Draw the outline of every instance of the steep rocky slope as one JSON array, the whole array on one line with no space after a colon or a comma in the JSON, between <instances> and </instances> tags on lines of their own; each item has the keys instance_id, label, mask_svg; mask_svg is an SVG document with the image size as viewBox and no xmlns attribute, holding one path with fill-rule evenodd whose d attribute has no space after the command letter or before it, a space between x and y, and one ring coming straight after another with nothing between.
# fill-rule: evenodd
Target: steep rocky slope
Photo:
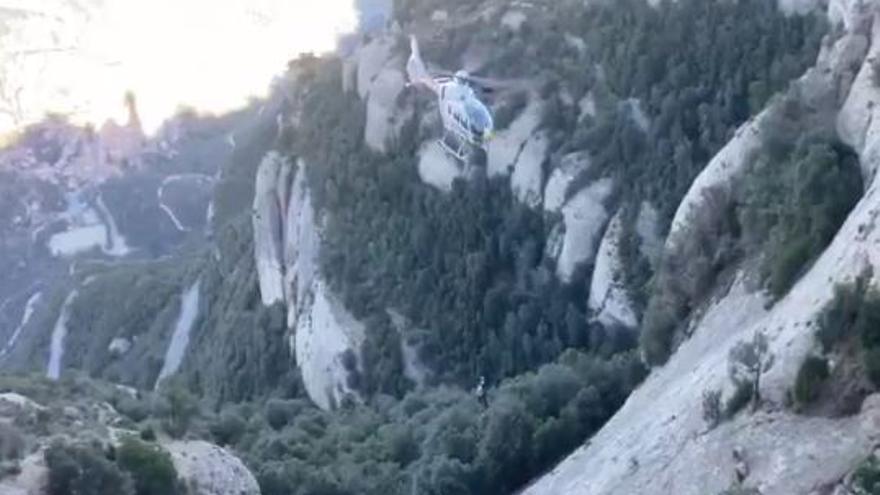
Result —
<instances>
[{"instance_id":1,"label":"steep rocky slope","mask_svg":"<svg viewBox=\"0 0 880 495\"><path fill-rule=\"evenodd\" d=\"M357 356L364 337L363 325L356 321L327 286L318 271L320 244L319 214L314 211L306 177L305 163L301 161L295 166L276 153L272 152L263 159L257 177L253 219L255 237L254 248L262 300L265 305L280 303L287 307L287 323L293 335L289 341L307 391L316 404L325 409L338 406L345 395L352 393L347 377L349 373L344 364L346 353Z\"/></svg>"},{"instance_id":2,"label":"steep rocky slope","mask_svg":"<svg viewBox=\"0 0 880 495\"><path fill-rule=\"evenodd\" d=\"M823 493L834 488L864 458L872 453L878 439L876 397L866 400L859 415L846 418L803 417L784 407L802 362L816 345L814 332L819 314L832 298L835 284L851 283L864 269L878 267L875 227L877 204L876 160L870 116L878 89L872 81L878 21L874 2L830 2L829 18L842 22L843 34L825 46L816 64L798 83L801 91L819 109L822 122L836 122L841 137L858 153L868 189L829 247L784 298L772 305L742 277L692 324L691 336L663 367L656 369L608 424L586 446L524 492L532 494L569 493L715 493L734 485L740 462L732 454L735 450L743 454L749 470L744 483L765 493ZM762 396L768 401L764 412L738 415L734 420L710 431L701 415L702 393L721 388L726 396L734 393L726 374L729 351L738 342L747 340L758 331L767 334L775 361L762 385ZM689 221L702 206L703 191L709 187L728 187L744 167L765 128L761 124L769 109L743 127L699 176L677 211L667 242L667 249L688 235ZM854 83L851 67L859 67Z\"/></svg>"}]
</instances>

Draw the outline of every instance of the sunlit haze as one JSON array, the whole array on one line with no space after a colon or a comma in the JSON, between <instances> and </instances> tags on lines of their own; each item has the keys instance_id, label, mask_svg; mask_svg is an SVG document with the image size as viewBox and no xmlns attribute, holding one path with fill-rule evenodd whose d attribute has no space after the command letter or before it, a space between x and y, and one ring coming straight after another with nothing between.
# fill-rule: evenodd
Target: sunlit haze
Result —
<instances>
[{"instance_id":1,"label":"sunlit haze","mask_svg":"<svg viewBox=\"0 0 880 495\"><path fill-rule=\"evenodd\" d=\"M121 123L127 119L123 102L126 91L135 93L144 130L151 132L183 106L204 113L220 113L243 106L250 97L264 95L273 77L283 71L288 60L303 52L324 52L334 47L339 34L355 29L356 17L353 0L93 0L85 3L67 0L0 0L0 135L43 118L49 112L67 115L72 121L99 125L111 118Z\"/></svg>"}]
</instances>

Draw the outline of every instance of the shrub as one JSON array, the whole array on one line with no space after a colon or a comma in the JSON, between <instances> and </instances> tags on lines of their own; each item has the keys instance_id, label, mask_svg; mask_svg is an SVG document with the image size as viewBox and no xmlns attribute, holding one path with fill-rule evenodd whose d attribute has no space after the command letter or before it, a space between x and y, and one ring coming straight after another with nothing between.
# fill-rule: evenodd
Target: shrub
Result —
<instances>
[{"instance_id":1,"label":"shrub","mask_svg":"<svg viewBox=\"0 0 880 495\"><path fill-rule=\"evenodd\" d=\"M866 349L870 349L880 347L880 295L874 291L866 291L855 324L854 328L860 338L862 346Z\"/></svg>"},{"instance_id":2,"label":"shrub","mask_svg":"<svg viewBox=\"0 0 880 495\"><path fill-rule=\"evenodd\" d=\"M871 494L880 493L880 462L876 457L872 456L863 462L856 470L853 474L852 482L856 494Z\"/></svg>"},{"instance_id":3,"label":"shrub","mask_svg":"<svg viewBox=\"0 0 880 495\"><path fill-rule=\"evenodd\" d=\"M721 394L720 390L707 390L703 392L702 401L702 415L710 429L713 428L719 424L722 418Z\"/></svg>"},{"instance_id":4,"label":"shrub","mask_svg":"<svg viewBox=\"0 0 880 495\"><path fill-rule=\"evenodd\" d=\"M157 445L145 443L132 437L126 437L116 452L118 466L130 474L134 482L135 495L175 495L184 493L178 480L177 473L171 459L170 455Z\"/></svg>"},{"instance_id":5,"label":"shrub","mask_svg":"<svg viewBox=\"0 0 880 495\"><path fill-rule=\"evenodd\" d=\"M176 438L182 437L188 430L192 419L198 414L199 410L198 404L196 399L178 380L169 380L166 384L163 390L163 398L167 401L168 407L166 415L162 425L168 434Z\"/></svg>"},{"instance_id":6,"label":"shrub","mask_svg":"<svg viewBox=\"0 0 880 495\"><path fill-rule=\"evenodd\" d=\"M761 332L756 332L751 340L738 342L731 350L729 357L729 374L732 381L739 388L746 386L751 389L749 395L753 402L753 407L757 408L761 400L760 395L760 382L762 375L768 371L774 364L775 356L769 352L769 343L765 334Z\"/></svg>"},{"instance_id":7,"label":"shrub","mask_svg":"<svg viewBox=\"0 0 880 495\"><path fill-rule=\"evenodd\" d=\"M668 251L661 263L656 277L655 288L646 310L640 343L650 364L657 365L665 362L673 349L676 329L679 323L684 320L692 309L700 305L715 284L717 276L736 256L736 242L740 229L734 210L734 199L731 189L724 187L711 187L703 191L704 207L694 211L688 217L688 231L679 235L673 249Z\"/></svg>"},{"instance_id":8,"label":"shrub","mask_svg":"<svg viewBox=\"0 0 880 495\"><path fill-rule=\"evenodd\" d=\"M810 259L812 255L809 244L803 239L797 239L786 243L781 247L775 257L774 262L769 265L766 272L768 290L776 297L782 297L802 271L804 266Z\"/></svg>"},{"instance_id":9,"label":"shrub","mask_svg":"<svg viewBox=\"0 0 880 495\"><path fill-rule=\"evenodd\" d=\"M880 87L880 59L876 58L871 60L871 78L872 82L876 87Z\"/></svg>"},{"instance_id":10,"label":"shrub","mask_svg":"<svg viewBox=\"0 0 880 495\"><path fill-rule=\"evenodd\" d=\"M736 385L733 395L725 402L724 411L724 416L726 419L730 419L743 409L752 399L754 388L750 383L743 382Z\"/></svg>"},{"instance_id":11,"label":"shrub","mask_svg":"<svg viewBox=\"0 0 880 495\"><path fill-rule=\"evenodd\" d=\"M281 430L290 422L293 417L295 410L289 401L285 401L274 399L268 401L265 412L266 420L271 427L276 430Z\"/></svg>"},{"instance_id":12,"label":"shrub","mask_svg":"<svg viewBox=\"0 0 880 495\"><path fill-rule=\"evenodd\" d=\"M837 143L804 135L792 148L776 156L766 141L764 155L758 160L743 180L740 192L742 206L740 213L746 249L760 248L766 254L761 271L768 290L776 298L783 296L817 256L831 241L862 193L862 181L854 154ZM786 136L782 141L793 142L791 136Z\"/></svg>"},{"instance_id":13,"label":"shrub","mask_svg":"<svg viewBox=\"0 0 880 495\"><path fill-rule=\"evenodd\" d=\"M820 314L816 335L826 353L832 351L835 345L849 338L858 337L867 378L876 386L880 387L880 294L866 287L872 273L864 273L856 279L855 284L847 286L838 286L835 290L835 297Z\"/></svg>"},{"instance_id":14,"label":"shrub","mask_svg":"<svg viewBox=\"0 0 880 495\"><path fill-rule=\"evenodd\" d=\"M247 426L245 420L236 412L229 410L224 410L211 424L209 429L216 441L222 445L227 445L234 444L238 441L245 431Z\"/></svg>"},{"instance_id":15,"label":"shrub","mask_svg":"<svg viewBox=\"0 0 880 495\"><path fill-rule=\"evenodd\" d=\"M138 423L148 418L150 414L150 408L146 401L130 397L123 397L114 405L118 412L127 417L136 423Z\"/></svg>"},{"instance_id":16,"label":"shrub","mask_svg":"<svg viewBox=\"0 0 880 495\"><path fill-rule=\"evenodd\" d=\"M808 356L800 368L797 375L794 388L794 398L796 402L803 405L811 403L818 397L822 385L829 375L829 369L827 360L817 356Z\"/></svg>"},{"instance_id":17,"label":"shrub","mask_svg":"<svg viewBox=\"0 0 880 495\"><path fill-rule=\"evenodd\" d=\"M667 361L671 353L676 329L679 320L674 303L666 303L660 298L653 298L649 304L643 319L642 328L639 338L639 344L645 356L647 363L653 366L661 365Z\"/></svg>"},{"instance_id":18,"label":"shrub","mask_svg":"<svg viewBox=\"0 0 880 495\"><path fill-rule=\"evenodd\" d=\"M151 426L147 426L140 430L139 436L142 440L150 442L156 441L157 437L154 428Z\"/></svg>"},{"instance_id":19,"label":"shrub","mask_svg":"<svg viewBox=\"0 0 880 495\"><path fill-rule=\"evenodd\" d=\"M111 462L95 448L66 445L62 443L54 443L44 453L45 460L49 471L47 495L135 495L133 483L130 476L120 470L118 466Z\"/></svg>"},{"instance_id":20,"label":"shrub","mask_svg":"<svg viewBox=\"0 0 880 495\"><path fill-rule=\"evenodd\" d=\"M880 347L873 347L875 348L863 349L863 359L866 369L866 373L870 381L876 387L880 387Z\"/></svg>"},{"instance_id":21,"label":"shrub","mask_svg":"<svg viewBox=\"0 0 880 495\"><path fill-rule=\"evenodd\" d=\"M25 439L18 429L9 424L0 422L0 461L9 460L16 460L21 458L24 453L26 444Z\"/></svg>"},{"instance_id":22,"label":"shrub","mask_svg":"<svg viewBox=\"0 0 880 495\"><path fill-rule=\"evenodd\" d=\"M833 299L821 314L818 321L817 336L824 352L829 352L841 341L852 332L859 314L859 309L862 303L864 281L860 278L854 286L839 286L835 288L835 295Z\"/></svg>"}]
</instances>

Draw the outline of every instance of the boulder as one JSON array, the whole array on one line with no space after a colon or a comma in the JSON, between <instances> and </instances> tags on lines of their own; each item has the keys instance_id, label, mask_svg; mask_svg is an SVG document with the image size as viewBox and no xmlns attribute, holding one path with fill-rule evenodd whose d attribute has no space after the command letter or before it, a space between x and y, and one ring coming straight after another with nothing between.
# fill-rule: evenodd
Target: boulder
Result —
<instances>
[{"instance_id":1,"label":"boulder","mask_svg":"<svg viewBox=\"0 0 880 495\"><path fill-rule=\"evenodd\" d=\"M202 441L173 441L162 445L169 453L180 478L184 481L191 495L260 495L260 489L255 478L240 459L227 450L212 444Z\"/></svg>"},{"instance_id":2,"label":"boulder","mask_svg":"<svg viewBox=\"0 0 880 495\"><path fill-rule=\"evenodd\" d=\"M130 340L126 338L117 337L112 340L108 347L108 352L115 356L121 356L126 354L131 348L132 344Z\"/></svg>"}]
</instances>

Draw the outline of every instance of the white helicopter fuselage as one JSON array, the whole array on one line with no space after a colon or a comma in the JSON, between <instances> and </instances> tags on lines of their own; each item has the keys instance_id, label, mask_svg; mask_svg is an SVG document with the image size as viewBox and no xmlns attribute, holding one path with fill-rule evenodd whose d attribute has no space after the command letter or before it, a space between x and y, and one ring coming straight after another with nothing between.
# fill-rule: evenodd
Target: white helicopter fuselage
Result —
<instances>
[{"instance_id":1,"label":"white helicopter fuselage","mask_svg":"<svg viewBox=\"0 0 880 495\"><path fill-rule=\"evenodd\" d=\"M417 40L411 37L411 55L406 67L409 84L424 87L437 94L439 111L445 132L443 137L439 140L441 145L458 159L463 160L466 154L464 149L468 146L483 148L488 140L492 138L494 131L494 124L492 116L485 104L478 98L468 81L468 76L461 71L453 77L435 77L430 74L421 58Z\"/></svg>"},{"instance_id":2,"label":"white helicopter fuselage","mask_svg":"<svg viewBox=\"0 0 880 495\"><path fill-rule=\"evenodd\" d=\"M442 121L444 128L456 134L473 146L482 146L491 138L494 131L493 120L489 111L483 103L477 98L473 89L465 84L453 81L437 84L438 103Z\"/></svg>"}]
</instances>

